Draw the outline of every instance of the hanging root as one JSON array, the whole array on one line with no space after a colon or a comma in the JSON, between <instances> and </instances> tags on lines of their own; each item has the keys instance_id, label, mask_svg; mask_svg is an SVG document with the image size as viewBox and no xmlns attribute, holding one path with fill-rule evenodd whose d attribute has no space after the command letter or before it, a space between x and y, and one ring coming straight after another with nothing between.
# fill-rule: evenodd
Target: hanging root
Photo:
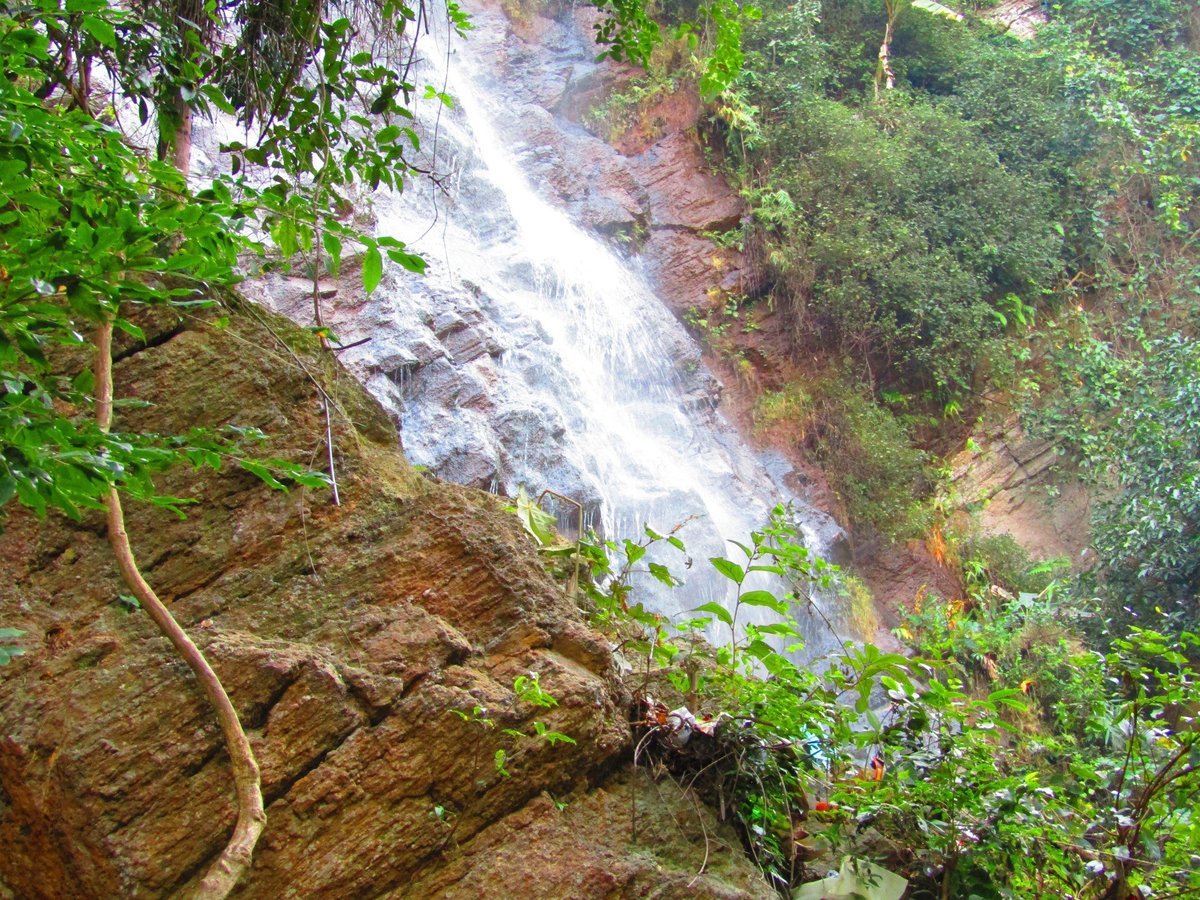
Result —
<instances>
[{"instance_id":1,"label":"hanging root","mask_svg":"<svg viewBox=\"0 0 1200 900\"><path fill-rule=\"evenodd\" d=\"M111 487L106 501L108 538L124 581L158 628L168 639L195 675L207 699L216 712L231 762L238 801L238 818L233 834L223 851L205 874L194 894L196 900L219 900L226 897L251 864L254 849L266 822L258 764L234 708L217 675L206 659L145 580L137 566L126 530L123 512L118 491ZM96 422L106 433L111 427L113 395L111 347L113 328L111 318L100 327L97 338L96 374Z\"/></svg>"}]
</instances>

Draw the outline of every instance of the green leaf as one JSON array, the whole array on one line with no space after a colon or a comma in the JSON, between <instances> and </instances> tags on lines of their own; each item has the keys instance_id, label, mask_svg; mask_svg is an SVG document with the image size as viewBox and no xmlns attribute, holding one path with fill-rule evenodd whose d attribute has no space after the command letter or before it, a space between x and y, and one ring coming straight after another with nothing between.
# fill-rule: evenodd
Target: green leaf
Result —
<instances>
[{"instance_id":1,"label":"green leaf","mask_svg":"<svg viewBox=\"0 0 1200 900\"><path fill-rule=\"evenodd\" d=\"M8 647L0 646L0 666L5 666L14 658L25 654L25 649L18 647Z\"/></svg>"},{"instance_id":2,"label":"green leaf","mask_svg":"<svg viewBox=\"0 0 1200 900\"><path fill-rule=\"evenodd\" d=\"M400 249L391 249L387 251L389 258L400 265L407 270L416 274L424 274L426 269L426 261L419 255L406 252Z\"/></svg>"},{"instance_id":3,"label":"green leaf","mask_svg":"<svg viewBox=\"0 0 1200 900\"><path fill-rule=\"evenodd\" d=\"M111 22L103 18L91 15L85 15L82 19L82 28L102 45L113 50L117 50L117 39L115 30Z\"/></svg>"},{"instance_id":4,"label":"green leaf","mask_svg":"<svg viewBox=\"0 0 1200 900\"><path fill-rule=\"evenodd\" d=\"M138 326L122 318L117 318L112 322L115 328L131 336L141 343L145 343L146 339L143 330Z\"/></svg>"},{"instance_id":5,"label":"green leaf","mask_svg":"<svg viewBox=\"0 0 1200 900\"><path fill-rule=\"evenodd\" d=\"M993 692L988 695L988 702L994 704L1002 704L1018 710L1025 710L1027 706L1023 699L1023 695L1019 689L1011 688L1009 689L1004 689Z\"/></svg>"},{"instance_id":6,"label":"green leaf","mask_svg":"<svg viewBox=\"0 0 1200 900\"><path fill-rule=\"evenodd\" d=\"M705 612L710 613L717 617L719 620L732 627L733 621L731 614L725 607L716 602L710 601L695 608L692 612Z\"/></svg>"},{"instance_id":7,"label":"green leaf","mask_svg":"<svg viewBox=\"0 0 1200 900\"><path fill-rule=\"evenodd\" d=\"M299 249L297 239L296 222L291 218L286 216L275 220L271 230L272 236L281 253L285 258L293 256Z\"/></svg>"},{"instance_id":8,"label":"green leaf","mask_svg":"<svg viewBox=\"0 0 1200 900\"><path fill-rule=\"evenodd\" d=\"M787 603L777 598L770 592L763 590L745 592L739 598L740 604L768 608L782 615L787 613Z\"/></svg>"},{"instance_id":9,"label":"green leaf","mask_svg":"<svg viewBox=\"0 0 1200 900\"><path fill-rule=\"evenodd\" d=\"M797 638L802 636L793 625L785 623L773 623L773 624L754 626L756 632L760 634L784 636L785 637Z\"/></svg>"},{"instance_id":10,"label":"green leaf","mask_svg":"<svg viewBox=\"0 0 1200 900\"><path fill-rule=\"evenodd\" d=\"M786 571L782 566L774 565L752 565L747 568L747 572L767 572L782 577L786 576Z\"/></svg>"},{"instance_id":11,"label":"green leaf","mask_svg":"<svg viewBox=\"0 0 1200 900\"><path fill-rule=\"evenodd\" d=\"M10 475L0 472L0 508L7 503L17 494L17 483Z\"/></svg>"},{"instance_id":12,"label":"green leaf","mask_svg":"<svg viewBox=\"0 0 1200 900\"><path fill-rule=\"evenodd\" d=\"M208 83L201 87L201 93L205 98L222 112L228 115L236 115L236 109L222 90L216 84Z\"/></svg>"},{"instance_id":13,"label":"green leaf","mask_svg":"<svg viewBox=\"0 0 1200 900\"><path fill-rule=\"evenodd\" d=\"M754 555L753 551L747 545L735 540L728 541L741 549L748 559L752 559Z\"/></svg>"},{"instance_id":14,"label":"green leaf","mask_svg":"<svg viewBox=\"0 0 1200 900\"><path fill-rule=\"evenodd\" d=\"M265 465L258 461L247 459L238 460L240 467L250 473L256 476L271 488L277 490L286 491L287 487L275 477Z\"/></svg>"},{"instance_id":15,"label":"green leaf","mask_svg":"<svg viewBox=\"0 0 1200 900\"><path fill-rule=\"evenodd\" d=\"M556 541L556 520L554 516L539 506L535 501L530 498L522 485L518 490L514 511L522 523L527 532L537 540L542 547L552 546Z\"/></svg>"},{"instance_id":16,"label":"green leaf","mask_svg":"<svg viewBox=\"0 0 1200 900\"><path fill-rule=\"evenodd\" d=\"M329 265L331 274L336 276L340 269L342 250L342 241L338 236L326 230L322 236L322 241L324 248L330 259Z\"/></svg>"},{"instance_id":17,"label":"green leaf","mask_svg":"<svg viewBox=\"0 0 1200 900\"><path fill-rule=\"evenodd\" d=\"M379 284L382 277L382 256L377 246L369 246L364 257L362 276L364 289L368 294L372 293Z\"/></svg>"},{"instance_id":18,"label":"green leaf","mask_svg":"<svg viewBox=\"0 0 1200 900\"><path fill-rule=\"evenodd\" d=\"M658 581L669 587L675 587L681 582L673 576L667 567L658 563L650 562L648 566L650 574Z\"/></svg>"},{"instance_id":19,"label":"green leaf","mask_svg":"<svg viewBox=\"0 0 1200 900\"><path fill-rule=\"evenodd\" d=\"M745 573L741 566L727 559L719 557L710 558L711 564L724 576L740 586L745 578Z\"/></svg>"}]
</instances>

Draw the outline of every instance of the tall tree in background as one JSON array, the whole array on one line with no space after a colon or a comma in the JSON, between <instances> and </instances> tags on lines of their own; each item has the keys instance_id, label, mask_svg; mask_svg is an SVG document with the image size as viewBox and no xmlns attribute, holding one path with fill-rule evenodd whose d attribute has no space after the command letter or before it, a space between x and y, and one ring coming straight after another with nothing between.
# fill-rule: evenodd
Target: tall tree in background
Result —
<instances>
[{"instance_id":1,"label":"tall tree in background","mask_svg":"<svg viewBox=\"0 0 1200 900\"><path fill-rule=\"evenodd\" d=\"M896 87L896 75L892 66L892 49L896 25L902 11L909 6L958 21L962 20L963 16L955 10L933 0L884 0L886 19L884 35L878 53L878 62L874 82L875 99L879 99L881 95L881 88L890 91Z\"/></svg>"}]
</instances>

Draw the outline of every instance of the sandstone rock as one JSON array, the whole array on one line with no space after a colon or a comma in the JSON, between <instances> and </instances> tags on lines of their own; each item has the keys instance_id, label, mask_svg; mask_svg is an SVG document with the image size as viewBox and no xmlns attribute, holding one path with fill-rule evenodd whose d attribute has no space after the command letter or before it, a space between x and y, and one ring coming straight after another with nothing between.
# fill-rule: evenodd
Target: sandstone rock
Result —
<instances>
[{"instance_id":1,"label":"sandstone rock","mask_svg":"<svg viewBox=\"0 0 1200 900\"><path fill-rule=\"evenodd\" d=\"M191 321L158 347L127 354L115 371L119 395L144 397L156 406L121 413L127 425L171 432L198 424L253 423L272 434L268 452L307 462L320 454L323 425L306 370L322 376L335 401L342 506L304 491L273 493L245 473L171 472L161 489L200 498L183 522L159 509L130 508L130 537L149 578L213 661L260 756L269 819L253 868L237 892L250 898L412 895L417 883L480 885L493 897L528 893L523 858L551 859L557 846L580 848L585 832L596 885L577 896L640 896L649 884L684 884L697 850L665 874L632 847L624 819L598 835L590 822L627 802L606 791L587 799L630 740L606 643L545 575L518 521L487 495L430 482L406 468L382 410L315 353L314 342L260 311L235 315L223 332ZM0 893L24 897L155 897L175 894L192 885L232 828L234 808L226 758L214 720L187 671L143 615L114 602L122 591L98 518L75 526L11 511L0 539L11 583L0 600L0 621L24 630L27 652L0 677ZM513 678L531 671L559 701L553 709L536 709L514 696ZM507 736L504 727L531 734L535 719L574 738L573 746ZM714 887L710 896L763 896L765 888L743 864L738 888ZM563 819L540 798L545 791L582 798ZM566 889L577 882L562 873L545 882ZM507 777L494 765L495 750L505 748Z\"/></svg>"},{"instance_id":2,"label":"sandstone rock","mask_svg":"<svg viewBox=\"0 0 1200 900\"><path fill-rule=\"evenodd\" d=\"M427 879L420 879L396 896L416 899L425 897L472 898L493 894L495 880L524 886L520 896L531 898L589 900L619 896L690 900L697 897L742 900L775 896L756 874L748 869L738 841L727 826L718 824L703 806L691 806L685 792L671 781L654 782L637 770L607 783L604 788L580 796L566 797L562 810L548 794L534 800L523 810L489 827L459 856Z\"/></svg>"},{"instance_id":3,"label":"sandstone rock","mask_svg":"<svg viewBox=\"0 0 1200 900\"><path fill-rule=\"evenodd\" d=\"M963 505L974 514L980 528L987 533L1009 533L1036 559L1065 557L1075 564L1086 563L1082 556L1090 541L1091 497L1086 488L1076 479L1058 474L1059 456L1051 444L1030 438L1021 428L1014 416L1003 421L990 423L976 435L977 450L964 450L951 460L953 471L952 481Z\"/></svg>"},{"instance_id":4,"label":"sandstone rock","mask_svg":"<svg viewBox=\"0 0 1200 900\"><path fill-rule=\"evenodd\" d=\"M684 228L696 232L728 230L738 225L745 212L744 203L723 179L709 171L694 133L683 131L673 133L652 146L635 161L633 169L650 195L650 213L655 226Z\"/></svg>"},{"instance_id":5,"label":"sandstone rock","mask_svg":"<svg viewBox=\"0 0 1200 900\"><path fill-rule=\"evenodd\" d=\"M742 291L745 276L735 255L716 246L711 239L684 228L652 228L644 251L649 271L659 289L659 296L681 317L693 308L704 309L719 302L719 291Z\"/></svg>"}]
</instances>

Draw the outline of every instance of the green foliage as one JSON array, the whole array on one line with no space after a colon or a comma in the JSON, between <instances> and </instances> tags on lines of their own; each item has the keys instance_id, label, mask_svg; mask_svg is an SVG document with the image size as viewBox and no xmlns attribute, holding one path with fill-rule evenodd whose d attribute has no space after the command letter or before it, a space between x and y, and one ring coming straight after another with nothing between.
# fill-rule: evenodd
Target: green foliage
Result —
<instances>
[{"instance_id":1,"label":"green foliage","mask_svg":"<svg viewBox=\"0 0 1200 900\"><path fill-rule=\"evenodd\" d=\"M1109 591L1139 600L1142 609L1161 603L1166 613L1192 629L1200 618L1197 597L1200 587L1200 345L1177 336L1152 344L1144 364L1138 366L1130 393L1114 419L1106 462L1115 467L1118 495L1101 506L1096 519L1095 545L1104 566Z\"/></svg>"},{"instance_id":2,"label":"green foliage","mask_svg":"<svg viewBox=\"0 0 1200 900\"><path fill-rule=\"evenodd\" d=\"M611 93L585 113L583 120L593 130L609 141L615 141L636 125L643 119L643 110L657 100L669 95L678 88L679 73L662 70L652 66L645 75L636 77L622 90Z\"/></svg>"},{"instance_id":3,"label":"green foliage","mask_svg":"<svg viewBox=\"0 0 1200 900\"><path fill-rule=\"evenodd\" d=\"M513 727L502 728L499 734L508 739L507 746L496 747L491 755L492 766L496 774L502 778L511 778L512 774L508 767L538 746L543 745L553 747L559 744L576 744L575 740L568 735L550 728L544 722L535 720L528 724L532 733ZM516 676L513 683L513 706L520 703L535 707L547 709L558 705L556 698L541 687L539 673L532 672L527 675ZM449 713L489 734L497 728L496 714L481 705L476 705L469 711L450 709ZM511 709L501 715L511 720L516 718L517 712Z\"/></svg>"},{"instance_id":4,"label":"green foliage","mask_svg":"<svg viewBox=\"0 0 1200 900\"><path fill-rule=\"evenodd\" d=\"M1028 864L976 853L985 870L963 873L979 884L998 877L998 867L1013 892L997 896L1047 896L1062 892L1110 890L1115 897L1146 896L1139 886L1169 894L1194 890L1199 881L1191 861L1200 846L1188 796L1200 787L1194 713L1197 700L1196 637L1186 632L1178 640L1134 627L1130 637L1115 640L1106 654L1084 649L1077 637L1079 616L1092 614L1054 589L1038 595L997 596L972 608L932 605L909 619L905 634L924 652L941 659L979 692L1027 694L1037 717L1016 716L1027 737L1010 736L1011 749L1005 754L1021 777L1004 791L992 825L1017 843Z\"/></svg>"},{"instance_id":5,"label":"green foliage","mask_svg":"<svg viewBox=\"0 0 1200 900\"><path fill-rule=\"evenodd\" d=\"M1075 0L1056 8L1054 22L1038 39L1063 64L1064 90L1089 130L1091 156L1071 173L1089 199L1065 216L1066 234L1077 249L1076 273L1062 298L1073 305L1045 322L1039 333L1044 354L1039 393L1028 398L1024 421L1034 433L1055 439L1069 460L1106 498L1095 510L1093 528L1098 564L1089 585L1105 599L1106 626L1118 633L1131 618L1172 630L1195 627L1196 605L1194 466L1196 436L1189 420L1194 413L1195 351L1192 344L1200 318L1196 297L1200 280L1193 242L1200 182L1195 153L1200 149L1200 57L1194 49L1195 16L1190 4L1165 1L1141 4L1102 0Z\"/></svg>"},{"instance_id":6,"label":"green foliage","mask_svg":"<svg viewBox=\"0 0 1200 900\"><path fill-rule=\"evenodd\" d=\"M1180 628L1192 628L1197 620L1197 592L1200 587L1200 479L1197 459L1200 455L1200 349L1195 342L1178 335L1145 343L1137 355L1120 357L1109 344L1087 335L1058 347L1053 358L1062 380L1059 392L1028 411L1027 421L1034 433L1054 438L1082 472L1111 496L1096 507L1093 523L1102 592L1112 598L1111 614L1168 617Z\"/></svg>"},{"instance_id":7,"label":"green foliage","mask_svg":"<svg viewBox=\"0 0 1200 900\"><path fill-rule=\"evenodd\" d=\"M750 545L732 541L745 558L744 565L722 557L710 558L709 563L736 587L731 610L717 601L704 604L692 611L710 613L730 629L729 647L718 657L736 665L742 646L738 631L738 617L743 607L759 607L771 610L782 618L783 625L778 634L788 637L798 637L791 615L792 606L811 607L810 591L817 589L828 589L838 568L817 557L811 558L786 508L780 505L775 507L770 520L762 530L750 533ZM771 591L762 589L746 590L746 580L757 572L783 580L793 588L784 598L777 597ZM762 637L773 632L751 626L746 627L747 653L768 653ZM699 619L687 623L689 628L698 622L711 625L712 620Z\"/></svg>"},{"instance_id":8,"label":"green foliage","mask_svg":"<svg viewBox=\"0 0 1200 900\"><path fill-rule=\"evenodd\" d=\"M1153 631L1134 628L1127 639L1117 639L1105 659L1105 675L1122 689L1088 725L1094 735L1108 743L1108 751L1088 767L1073 767L1082 785L1093 788L1095 801L1086 830L1105 867L1100 877L1133 893L1144 885L1153 891L1190 893L1200 889L1200 876L1194 864L1200 837L1192 800L1200 786L1200 733L1195 726L1198 674L1190 660L1196 659L1200 645L1196 636L1185 632L1177 640Z\"/></svg>"},{"instance_id":9,"label":"green foliage","mask_svg":"<svg viewBox=\"0 0 1200 900\"><path fill-rule=\"evenodd\" d=\"M1055 565L1033 566L1012 540L974 536L959 545L968 597L956 602L926 601L905 627L927 658L870 674L867 694L858 694L868 663L848 652L826 677L797 682L772 640L789 640L787 619L765 635L742 625L743 596L769 607L783 599L742 588L760 549L752 540L740 557L710 562L737 587L739 603L701 605L679 628L729 629L730 646L711 657L687 642L668 650L663 623L641 610L631 621L653 631L651 659L670 670L672 688L708 705L717 750L689 770L683 751L662 739L663 760L704 785L740 818L749 848L782 887L797 875L789 845L799 820L813 828L796 798L815 787L826 800L822 833L839 848L871 829L900 845L917 892L980 897L1185 895L1196 890L1195 638L1196 607L1197 359L1200 283L1194 237L1200 189L1200 73L1194 4L1167 0L1073 0L1053 7L1051 24L1029 42L937 15L900 14L891 51L899 86L877 102L869 96L889 6L869 0L767 5L762 20L744 25L743 74L712 109L714 126L755 214L754 227L737 233L738 247L764 249L774 278L768 299L790 319L795 349L855 365L863 391L794 382L759 398L756 427L828 459L836 488L855 520L911 534L921 469L911 429L929 437L931 413L957 422L1002 390L1023 390L1035 407L1025 419L1036 433L1056 439L1103 492L1094 521L1097 568L1091 580L1058 583ZM860 701L881 690L890 702L851 724L822 703L845 688ZM692 322L727 343L732 323L712 310L698 310ZM618 581L612 619L619 621L630 596ZM845 777L878 758L883 777ZM829 765L813 770L812 739ZM1158 633L1128 629L1130 621L1153 624ZM649 716L653 736L668 726Z\"/></svg>"},{"instance_id":10,"label":"green foliage","mask_svg":"<svg viewBox=\"0 0 1200 900\"><path fill-rule=\"evenodd\" d=\"M650 732L638 746L724 807L741 827L750 854L781 890L802 879L805 873L792 845L801 829L820 830L823 840L836 851L852 850L862 829L869 826L918 849L909 874L920 878L922 867L941 865L960 854L963 835L979 833L989 848L998 839L984 828L993 808L988 801L1000 785L1014 785L1013 775L996 767L995 725L1003 707L1019 704L1013 692L996 691L987 699L973 699L937 679L933 667L922 665L920 682L913 661L870 647L847 646L824 667L800 666L771 642L797 642L801 638L787 611L798 599L796 591L780 598L767 591L741 591L730 612L712 603L700 608L730 628L735 638L697 678L695 643L682 643L663 659L682 678L672 680L714 711L681 751L677 716L650 708ZM739 589L751 571L766 571L800 586L836 571L810 557L776 513L775 520L740 548L746 564L718 557L710 562ZM738 610L747 603L773 609L781 615L777 624L735 630ZM678 625L685 634L711 623L711 619L691 619ZM872 699L882 690L889 701L879 712ZM862 758L882 767L860 774Z\"/></svg>"},{"instance_id":11,"label":"green foliage","mask_svg":"<svg viewBox=\"0 0 1200 900\"><path fill-rule=\"evenodd\" d=\"M754 22L763 15L759 8L749 3L740 3L735 0L710 0L701 6L701 18L700 27L712 34L712 50L705 60L698 86L702 98L709 100L715 99L734 84L742 72L744 60L742 45L743 20Z\"/></svg>"},{"instance_id":12,"label":"green foliage","mask_svg":"<svg viewBox=\"0 0 1200 900\"><path fill-rule=\"evenodd\" d=\"M713 100L732 86L741 74L743 65L742 36L744 24L761 18L762 12L757 6L737 0L704 0L693 10L668 10L668 19L673 11L679 16L674 23L674 38L685 41L694 50L704 45L703 57L696 61L699 66L698 88L703 99ZM597 43L607 47L599 56L649 66L652 54L662 41L662 30L658 21L650 15L647 4L638 0L593 0L593 5L607 14L595 27Z\"/></svg>"},{"instance_id":13,"label":"green foliage","mask_svg":"<svg viewBox=\"0 0 1200 900\"><path fill-rule=\"evenodd\" d=\"M381 279L383 254L412 272L424 266L395 239L355 233L339 219L354 183L397 185L410 171L404 158L405 145L416 146L416 132L391 120L413 118L402 101L413 89L370 53L357 50L349 18L322 21L308 5L292 9L293 39L238 58L238 45L214 51L201 39L231 15L249 30L274 27L261 18L280 11L257 4L209 5L204 22L181 22L169 7L135 7L99 2L62 10L55 2L6 7L0 13L0 160L0 386L0 505L14 499L42 514L51 507L76 518L83 509L99 507L110 486L166 506L182 501L157 496L150 476L178 460L215 467L226 457L278 489L288 480L315 486L327 480L286 462L247 459L229 437L195 431L185 438L101 432L90 416L94 378L77 360L91 351L88 335L106 319L140 341L140 329L120 313L121 306L164 304L186 307L210 304L215 289L235 283L238 254L264 251L247 222L268 230L284 258L322 246L336 269L344 244L364 248L363 285L372 290ZM87 100L92 67L105 69L115 91L139 111L144 122L154 110L164 126L178 127L179 101L201 114L218 109L259 125L259 141L229 146L234 171L194 194L173 166L138 153L118 129L97 119ZM259 165L278 174L266 185L248 175L244 164ZM389 1L379 10L399 24L413 13ZM370 118L355 110L363 96L370 97ZM300 74L316 58L311 81Z\"/></svg>"},{"instance_id":14,"label":"green foliage","mask_svg":"<svg viewBox=\"0 0 1200 900\"><path fill-rule=\"evenodd\" d=\"M534 538L540 546L546 547L555 545L557 541L554 529L555 521L554 516L542 509L535 501L530 498L522 485L519 489L515 504L511 509L517 515L528 534Z\"/></svg>"},{"instance_id":15,"label":"green foliage","mask_svg":"<svg viewBox=\"0 0 1200 900\"><path fill-rule=\"evenodd\" d=\"M920 500L929 493L931 481L926 469L926 454L912 447L909 433L901 421L888 410L874 404L856 392L840 389L827 396L827 424L817 439L818 458L838 461L834 483L852 521L870 526L890 536L907 537L920 533L924 528Z\"/></svg>"},{"instance_id":16,"label":"green foliage","mask_svg":"<svg viewBox=\"0 0 1200 900\"><path fill-rule=\"evenodd\" d=\"M792 615L814 582L836 581L841 573L808 555L781 509L743 545L737 559L714 557L709 563L737 589L731 606L708 602L673 624L631 602L635 573L651 547L664 541L682 552L682 541L647 528L642 542L580 543L580 551L592 564L591 596L600 625L617 631L623 650L644 650L647 668L637 674L643 714L636 758L672 772L720 808L738 825L750 855L780 890L824 872L806 872L803 860L814 852L865 854L885 844L899 849L882 862L907 876L917 892L976 897L1140 896L1140 884L1165 893L1197 887L1192 855L1200 851L1200 835L1188 799L1200 786L1200 751L1194 726L1199 641L1188 633L1177 639L1138 629L1103 653L1087 649L1076 634L1091 610L1051 578L1053 567L1032 564L1010 540L974 536L963 543L973 600L970 604L929 602L907 621L903 635L922 655L906 657L848 643L821 664L797 665L790 652L802 640ZM770 608L780 617L769 626L739 623L744 606ZM696 637L716 624L729 629L730 642L715 652ZM672 710L646 693L650 686L685 698L689 708ZM745 587L754 572L781 578L785 591Z\"/></svg>"},{"instance_id":17,"label":"green foliage","mask_svg":"<svg viewBox=\"0 0 1200 900\"><path fill-rule=\"evenodd\" d=\"M0 666L7 665L13 658L23 655L25 651L22 647L12 644L26 633L22 630L10 628L0 628Z\"/></svg>"},{"instance_id":18,"label":"green foliage","mask_svg":"<svg viewBox=\"0 0 1200 900\"><path fill-rule=\"evenodd\" d=\"M748 194L765 234L770 260L777 274L776 298L791 315L798 341L822 334L871 371L897 372L910 387L933 387L949 397L966 392L986 346L1005 332L1002 313L1008 295L1034 296L1057 270L1058 239L1045 196L1027 181L1007 172L974 127L930 103L893 104L855 112L836 102L812 99L797 107L788 118L771 124L766 150L773 158L769 187L751 189Z\"/></svg>"},{"instance_id":19,"label":"green foliage","mask_svg":"<svg viewBox=\"0 0 1200 900\"><path fill-rule=\"evenodd\" d=\"M229 235L228 208L182 202L183 179L167 165L140 160L118 133L77 109L49 111L32 87L43 82L41 65L50 63L51 42L36 23L0 16L0 63L10 75L0 82L0 152L4 177L0 187L0 256L5 260L0 285L0 503L15 498L42 514L51 505L76 518L82 508L96 508L112 483L125 483L136 491L172 452L150 437L102 433L93 423L77 421L57 410L87 404L93 383L89 372L72 379L56 374L50 360L65 349L87 347L85 335L101 317L112 315L121 299L188 303L200 298L203 284L230 279L238 243ZM137 328L122 318L117 324L138 337ZM108 33L94 23L105 21L96 14L89 17L93 30Z\"/></svg>"},{"instance_id":20,"label":"green foliage","mask_svg":"<svg viewBox=\"0 0 1200 900\"><path fill-rule=\"evenodd\" d=\"M924 528L921 500L929 494L932 481L927 469L927 454L913 447L910 430L902 419L843 381L829 379L812 384L790 383L777 392L764 393L755 407L755 428L761 433L773 435L829 464L828 476L851 521L858 526L871 528L892 537L900 538L918 535Z\"/></svg>"},{"instance_id":21,"label":"green foliage","mask_svg":"<svg viewBox=\"0 0 1200 900\"><path fill-rule=\"evenodd\" d=\"M1038 415L1058 424L1050 431L1120 495L1098 511L1097 546L1116 605L1189 615L1193 526L1187 511L1189 441L1177 424L1155 437L1149 423L1164 414L1162 397L1184 392L1185 366L1130 363L1173 333L1195 335L1200 316L1194 234L1200 178L1200 58L1195 51L1196 18L1190 4L1172 1L1078 0L1055 7L1051 24L1030 42L925 14L898 15L891 55L899 87L877 103L869 90L887 12L883 3L767 4L763 19L746 30L746 73L737 86L737 108L717 115L755 214L758 235L741 235L744 244L764 246L775 276L771 297L791 320L796 349L851 358L874 395L905 395L925 409L971 415L971 400L994 388L1041 392ZM869 479L848 478L839 491L849 509L883 495ZM1071 333L1041 323L1064 316L1065 304L1100 307ZM797 406L784 390L759 403L765 419L780 419L773 407ZM1052 379L1031 368L1043 347L1055 368ZM808 401L801 445L818 447ZM1159 367L1183 380L1172 387L1150 374ZM1130 453L1142 462L1126 472L1123 458ZM862 416L868 430L882 419ZM1146 461L1165 454L1161 467Z\"/></svg>"},{"instance_id":22,"label":"green foliage","mask_svg":"<svg viewBox=\"0 0 1200 900\"><path fill-rule=\"evenodd\" d=\"M593 5L607 14L596 26L596 42L608 48L601 53L599 58L610 58L618 61L625 60L643 65L648 64L652 52L661 40L661 32L658 22L648 15L645 3L635 0L593 0Z\"/></svg>"},{"instance_id":23,"label":"green foliage","mask_svg":"<svg viewBox=\"0 0 1200 900\"><path fill-rule=\"evenodd\" d=\"M524 675L518 676L514 679L513 690L518 700L540 707L549 708L557 705L557 700L540 686L540 677L538 673L530 673L528 676Z\"/></svg>"},{"instance_id":24,"label":"green foliage","mask_svg":"<svg viewBox=\"0 0 1200 900\"><path fill-rule=\"evenodd\" d=\"M419 137L409 123L415 117L408 104L417 86L404 80L402 70L356 45L357 31L348 16L320 22L307 58L320 61L313 83L299 80L279 84L273 71L255 72L254 94L270 99L270 115L259 140L249 147L238 141L222 147L233 159L232 189L267 210L263 220L285 260L298 251L312 253L317 245L324 248L335 271L340 264L343 244L356 244L363 249L363 285L369 294L382 279L384 255L410 272L423 273L424 261L391 236L373 237L344 224L342 212L353 203L356 186L402 188L404 179L414 174L405 155L419 149ZM260 190L243 170L243 162L266 169L280 168L289 175ZM409 8L391 2L382 8L386 23L400 28L415 15ZM449 105L447 96L430 87L424 96ZM247 107L243 115L250 120L256 109ZM360 102L367 106L367 116L360 110Z\"/></svg>"},{"instance_id":25,"label":"green foliage","mask_svg":"<svg viewBox=\"0 0 1200 900\"><path fill-rule=\"evenodd\" d=\"M1190 861L1200 847L1188 797L1200 787L1200 749L1193 724L1197 674L1190 664L1200 644L1188 633L1177 641L1138 628L1104 655L1087 651L1070 635L1071 613L1053 583L1038 594L1012 595L980 588L993 602L948 615L939 636L918 625L914 638L933 658L909 660L870 647L847 648L822 675L796 665L764 641L764 635L798 637L786 620L769 629L746 628L747 642L719 660L700 685L700 700L722 711L701 733L713 735L705 750L680 751L671 718L648 723L659 740L660 760L734 812L752 855L782 889L803 875L791 845L799 826L837 852L856 851L863 832L874 832L904 851L890 860L921 889L939 890L943 896L1043 897L1110 889L1116 897L1137 896L1142 884L1156 891L1194 890L1197 876ZM1026 700L1055 731L1050 737L1030 721ZM719 568L735 583L749 569L726 560ZM681 648L672 665L687 667L688 652ZM884 705L871 705L878 691L887 696Z\"/></svg>"},{"instance_id":26,"label":"green foliage","mask_svg":"<svg viewBox=\"0 0 1200 900\"><path fill-rule=\"evenodd\" d=\"M1054 9L1058 16L1070 23L1076 30L1086 33L1092 41L1110 51L1124 57L1141 55L1174 43L1185 26L1188 4L1172 0L1065 0Z\"/></svg>"},{"instance_id":27,"label":"green foliage","mask_svg":"<svg viewBox=\"0 0 1200 900\"><path fill-rule=\"evenodd\" d=\"M962 540L958 554L963 560L964 579L970 591L976 595L993 585L1012 593L1040 594L1050 588L1055 578L1064 574L1071 568L1069 562L1061 559L1035 563L1028 551L1007 533L994 534L973 534Z\"/></svg>"},{"instance_id":28,"label":"green foliage","mask_svg":"<svg viewBox=\"0 0 1200 900\"><path fill-rule=\"evenodd\" d=\"M1096 171L1082 170L1083 182L1098 201L1148 201L1158 223L1170 234L1185 234L1195 225L1196 196L1200 185L1196 159L1200 143L1200 122L1196 115L1200 98L1200 62L1193 36L1187 44L1187 29L1196 30L1192 4L1169 0L1133 4L1124 0L1080 0L1062 5L1054 27L1046 30L1043 40L1048 50L1064 61L1067 95L1088 118L1104 154ZM1093 251L1101 264L1114 252L1138 250L1125 242L1162 239L1163 233L1147 233L1141 226L1141 211L1123 212L1115 204L1094 217L1092 237L1101 243ZM1113 246L1114 238L1127 245L1123 248Z\"/></svg>"}]
</instances>

